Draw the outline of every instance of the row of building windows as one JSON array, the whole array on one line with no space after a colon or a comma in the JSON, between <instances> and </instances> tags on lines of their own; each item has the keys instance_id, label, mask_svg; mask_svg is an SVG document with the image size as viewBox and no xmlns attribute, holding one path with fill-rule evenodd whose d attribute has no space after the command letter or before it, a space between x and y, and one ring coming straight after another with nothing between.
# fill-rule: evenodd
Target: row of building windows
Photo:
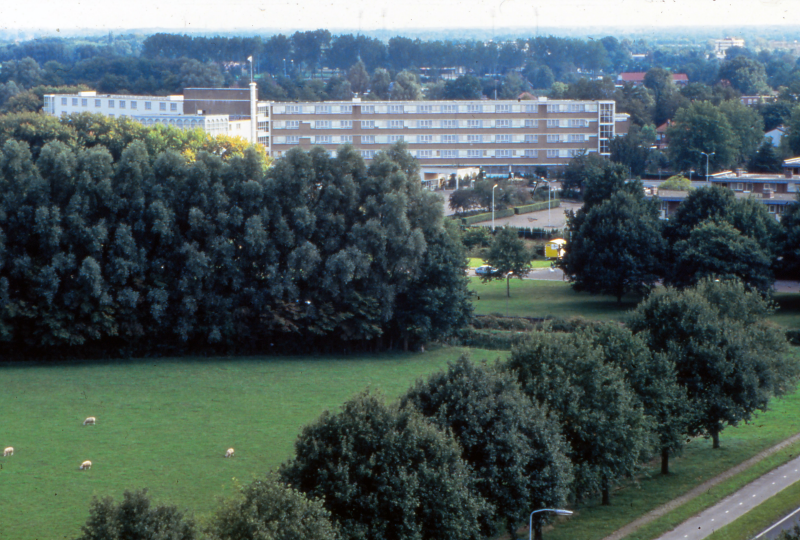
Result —
<instances>
[{"instance_id":1,"label":"row of building windows","mask_svg":"<svg viewBox=\"0 0 800 540\"><path fill-rule=\"evenodd\" d=\"M107 104L108 108L115 108L115 103L119 109L126 109L126 100L120 100L108 99ZM89 98L78 98L72 97L71 102L72 106L79 106L79 100L81 107L89 107ZM138 110L138 101L130 100L129 105L131 110ZM94 108L102 108L102 99L94 99ZM144 101L144 110L152 110L152 102L148 101ZM167 103L163 102L159 102L159 110L163 111L167 111ZM169 111L178 111L177 103L170 103ZM68 98L62 96L61 101L61 106L68 106Z\"/></svg>"},{"instance_id":2,"label":"row of building windows","mask_svg":"<svg viewBox=\"0 0 800 540\"><path fill-rule=\"evenodd\" d=\"M539 152L536 150L526 150L522 153L516 153L512 150L470 150L466 151L450 150L435 151L433 150L418 150L414 152L415 157L419 159L465 159L512 158L539 159ZM567 159L572 158L583 152L583 150L547 150L545 154L547 159ZM377 150L360 150L361 156L365 159L373 159ZM284 153L280 151L276 151L274 156L279 157ZM331 155L335 156L337 151L331 150Z\"/></svg>"},{"instance_id":3,"label":"row of building windows","mask_svg":"<svg viewBox=\"0 0 800 540\"><path fill-rule=\"evenodd\" d=\"M429 120L418 120L414 121L394 120L383 121L365 120L357 121L356 125L352 120L331 121L327 120L316 120L313 124L313 129L353 129L354 125L364 129L403 129L407 128L426 129L455 129L464 128L471 129L494 128L502 129L517 128L539 129L539 121L530 119L522 120L500 119L489 121L477 119L467 120L443 120L439 121ZM591 120L587 119L548 119L546 123L547 128L584 128L589 127ZM300 129L300 121L296 120L280 121L274 123L274 129ZM609 128L613 126L603 126Z\"/></svg>"},{"instance_id":4,"label":"row of building windows","mask_svg":"<svg viewBox=\"0 0 800 540\"><path fill-rule=\"evenodd\" d=\"M365 105L359 105L361 114L403 114L408 113L425 114L490 113L499 114L516 112L535 113L539 112L539 103L518 105L504 104L485 105L481 104L468 104L464 105L448 104L433 105L429 104L410 105L398 104L390 104L385 106ZM311 106L293 105L286 105L280 113L287 114L338 114L353 114L353 105L347 104L337 105L321 104L314 105L312 111ZM547 113L574 113L597 112L597 105L580 103L558 104L546 104Z\"/></svg>"},{"instance_id":5,"label":"row of building windows","mask_svg":"<svg viewBox=\"0 0 800 540\"><path fill-rule=\"evenodd\" d=\"M539 144L539 136L534 134L527 134L523 136L516 136L509 134L486 136L478 134L468 135L443 135L439 136L427 135L406 136L402 135L375 136L371 135L360 135L360 144L391 144L401 141L419 144L450 144L467 143L471 144L490 143L512 143ZM589 141L589 134L577 134L561 135L546 135L546 143L583 143ZM341 144L352 143L353 135L317 135L313 137L315 144ZM300 136L287 136L285 137L275 137L275 144L291 144L296 145L300 143Z\"/></svg>"}]
</instances>

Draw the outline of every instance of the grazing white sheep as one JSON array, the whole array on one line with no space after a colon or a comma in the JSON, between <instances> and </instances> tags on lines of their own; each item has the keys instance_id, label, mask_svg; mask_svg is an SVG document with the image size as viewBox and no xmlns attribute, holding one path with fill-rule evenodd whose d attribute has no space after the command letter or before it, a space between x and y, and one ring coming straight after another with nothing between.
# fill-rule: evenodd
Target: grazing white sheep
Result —
<instances>
[{"instance_id":1,"label":"grazing white sheep","mask_svg":"<svg viewBox=\"0 0 800 540\"><path fill-rule=\"evenodd\" d=\"M96 418L92 416L90 416L85 419L83 423L84 426L89 425L95 425L96 423Z\"/></svg>"},{"instance_id":2,"label":"grazing white sheep","mask_svg":"<svg viewBox=\"0 0 800 540\"><path fill-rule=\"evenodd\" d=\"M86 460L80 465L79 470L87 470L91 468L92 464L92 462L88 460Z\"/></svg>"},{"instance_id":3,"label":"grazing white sheep","mask_svg":"<svg viewBox=\"0 0 800 540\"><path fill-rule=\"evenodd\" d=\"M12 447L6 447L4 450L3 456L5 457L12 456L14 453L14 448Z\"/></svg>"},{"instance_id":4,"label":"grazing white sheep","mask_svg":"<svg viewBox=\"0 0 800 540\"><path fill-rule=\"evenodd\" d=\"M224 457L227 458L234 457L234 450L233 448L229 448L226 452Z\"/></svg>"}]
</instances>

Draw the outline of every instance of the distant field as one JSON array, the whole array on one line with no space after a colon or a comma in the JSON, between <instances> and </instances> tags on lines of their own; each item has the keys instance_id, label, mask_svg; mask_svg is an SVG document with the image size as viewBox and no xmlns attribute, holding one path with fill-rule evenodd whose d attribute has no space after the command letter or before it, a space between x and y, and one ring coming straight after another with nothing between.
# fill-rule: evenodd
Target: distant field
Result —
<instances>
[{"instance_id":1,"label":"distant field","mask_svg":"<svg viewBox=\"0 0 800 540\"><path fill-rule=\"evenodd\" d=\"M493 313L514 316L537 317L572 317L577 315L594 320L623 320L629 310L633 309L641 299L635 295L629 295L623 298L622 303L618 303L614 297L575 292L568 283L560 281L510 279L511 298L506 299L506 280L498 280L483 284L478 278L472 277L470 287L475 293L473 304L476 315L487 315ZM800 329L800 294L781 293L774 295L778 310L771 320L788 329Z\"/></svg>"},{"instance_id":2,"label":"distant field","mask_svg":"<svg viewBox=\"0 0 800 540\"><path fill-rule=\"evenodd\" d=\"M468 349L443 348L420 354L393 354L353 357L167 359L122 361L96 364L73 363L59 366L0 365L0 393L4 400L0 417L0 447L15 446L15 456L0 459L0 539L5 540L51 540L76 537L87 517L91 496L120 496L125 489L148 487L155 498L202 515L214 508L218 497L232 495L235 480L243 482L274 468L293 454L293 443L301 428L327 409L334 410L345 400L369 386L392 398L402 393L414 380L438 370ZM473 359L496 358L504 353L471 351ZM78 465L87 458L94 463L90 472L78 471ZM84 417L97 416L97 426L81 426ZM236 458L221 458L228 446L236 449Z\"/></svg>"},{"instance_id":3,"label":"distant field","mask_svg":"<svg viewBox=\"0 0 800 540\"><path fill-rule=\"evenodd\" d=\"M533 260L530 265L534 268L544 268L552 266L552 261L548 260ZM486 264L484 260L479 258L470 258L468 264L468 268L476 268L485 264Z\"/></svg>"},{"instance_id":4,"label":"distant field","mask_svg":"<svg viewBox=\"0 0 800 540\"><path fill-rule=\"evenodd\" d=\"M473 304L476 314L483 315L494 313L513 316L542 317L552 316L557 317L573 317L579 315L589 319L600 320L621 320L629 309L634 308L639 299L633 295L624 298L622 303L618 303L615 298L607 296L594 296L587 293L576 293L567 282L555 281L510 279L511 298L506 299L506 280L498 280L483 284L478 278L471 278L470 288L474 291Z\"/></svg>"}]
</instances>

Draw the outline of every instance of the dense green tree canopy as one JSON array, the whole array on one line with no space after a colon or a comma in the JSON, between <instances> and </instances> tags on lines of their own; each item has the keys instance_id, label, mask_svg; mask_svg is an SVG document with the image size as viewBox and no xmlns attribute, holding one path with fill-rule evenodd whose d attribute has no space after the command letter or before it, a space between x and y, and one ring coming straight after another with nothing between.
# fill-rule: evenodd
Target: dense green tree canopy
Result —
<instances>
[{"instance_id":1,"label":"dense green tree canopy","mask_svg":"<svg viewBox=\"0 0 800 540\"><path fill-rule=\"evenodd\" d=\"M460 456L461 450L454 440L427 422L415 411L400 411L385 405L376 395L362 394L344 404L340 412L325 414L303 430L295 444L296 457L282 467L281 475L286 482L310 496L321 498L346 538L362 540L386 540L398 538L437 539L465 538L477 540L482 537L480 523L488 516L486 501L475 492L469 468Z\"/></svg>"},{"instance_id":2,"label":"dense green tree canopy","mask_svg":"<svg viewBox=\"0 0 800 540\"><path fill-rule=\"evenodd\" d=\"M778 240L779 249L782 256L782 260L779 266L782 273L787 276L795 276L800 275L800 198L799 200L787 206L781 218L780 229Z\"/></svg>"},{"instance_id":3,"label":"dense green tree canopy","mask_svg":"<svg viewBox=\"0 0 800 540\"><path fill-rule=\"evenodd\" d=\"M445 229L439 197L420 189L416 161L400 147L381 152L368 168L352 148L342 148L335 159L321 149L293 151L270 168L256 149L203 138L192 141L193 132L146 129L137 124L85 116L50 125L32 140L37 144L34 156L26 143L7 138L0 157L0 228L2 239L0 331L10 354L34 354L57 347L62 354L168 353L208 346L231 350L364 345L382 340L384 347L434 338L463 324L469 315L463 250L453 230ZM445 318L435 315L445 305L451 314ZM119 140L135 139L140 132L143 137L118 147Z\"/></svg>"},{"instance_id":4,"label":"dense green tree canopy","mask_svg":"<svg viewBox=\"0 0 800 540\"><path fill-rule=\"evenodd\" d=\"M673 247L674 260L667 278L668 283L681 288L693 285L703 278L740 279L749 286L765 294L771 292L773 281L770 257L756 240L742 234L730 224L723 222L706 221L694 228L687 239L676 242Z\"/></svg>"},{"instance_id":5,"label":"dense green tree canopy","mask_svg":"<svg viewBox=\"0 0 800 540\"><path fill-rule=\"evenodd\" d=\"M301 492L280 482L274 473L270 473L266 478L257 480L241 488L239 496L224 502L221 508L215 513L208 530L210 537L214 540L336 540L339 536L336 527L332 524L330 514L319 500L309 500Z\"/></svg>"},{"instance_id":6,"label":"dense green tree canopy","mask_svg":"<svg viewBox=\"0 0 800 540\"><path fill-rule=\"evenodd\" d=\"M642 406L620 367L605 361L601 348L595 346L593 336L588 333L561 334L550 332L536 332L514 350L506 368L516 373L524 391L535 400L548 406L562 422L565 436L571 448L570 456L575 467L576 491L579 496L601 491L604 504L609 504L610 487L635 471L638 461L649 446L649 423L644 414Z\"/></svg>"},{"instance_id":7,"label":"dense green tree canopy","mask_svg":"<svg viewBox=\"0 0 800 540\"><path fill-rule=\"evenodd\" d=\"M655 290L634 312L628 326L636 333L642 332L651 352L668 354L675 362L678 383L685 388L692 407L691 432L707 434L713 438L715 448L719 446L719 434L726 426L749 420L755 412L766 407L771 396L780 395L793 388L798 376L797 361L786 354L786 340L783 332L765 319L774 309L758 292L749 292L740 281L716 281L706 278L693 288L680 291L669 287Z\"/></svg>"},{"instance_id":8,"label":"dense green tree canopy","mask_svg":"<svg viewBox=\"0 0 800 540\"><path fill-rule=\"evenodd\" d=\"M563 508L572 482L571 464L566 456L568 449L560 433L557 421L531 402L511 375L491 367L475 365L463 356L445 372L434 375L424 382L420 381L406 393L401 402L403 407L414 407L441 429L451 431L462 448L462 457L472 468L477 479L476 486L482 496L493 505L495 514L514 539L517 522L533 508ZM541 519L537 523L537 538L541 533Z\"/></svg>"},{"instance_id":9,"label":"dense green tree canopy","mask_svg":"<svg viewBox=\"0 0 800 540\"><path fill-rule=\"evenodd\" d=\"M711 171L732 166L737 158L738 139L727 117L720 108L708 102L695 102L687 107L679 110L675 116L673 124L666 130L669 141L669 156L674 165L680 170L705 170L706 158L701 152L709 153Z\"/></svg>"},{"instance_id":10,"label":"dense green tree canopy","mask_svg":"<svg viewBox=\"0 0 800 540\"><path fill-rule=\"evenodd\" d=\"M76 540L161 540L166 538L177 540L193 540L198 537L193 522L185 518L182 513L172 506L152 505L147 490L130 492L126 490L123 495L123 500L116 504L112 498L93 499L86 524L81 527L82 533Z\"/></svg>"},{"instance_id":11,"label":"dense green tree canopy","mask_svg":"<svg viewBox=\"0 0 800 540\"><path fill-rule=\"evenodd\" d=\"M620 367L643 407L643 411L650 421L650 426L654 433L653 442L656 452L661 454L662 465L661 472L666 475L669 471L669 457L681 453L691 416L685 388L678 384L675 360L665 353L651 353L641 335L635 335L627 328L614 324L607 324L599 327L593 335L594 344L601 349L605 360Z\"/></svg>"},{"instance_id":12,"label":"dense green tree canopy","mask_svg":"<svg viewBox=\"0 0 800 540\"><path fill-rule=\"evenodd\" d=\"M658 209L652 201L645 201L640 192L636 195L621 190L614 193L605 201L594 206L586 213L583 208L576 214L569 217L570 240L564 256L558 263L572 282L573 288L597 294L611 294L619 300L629 291L642 291L652 286L661 276L666 245L661 233L661 223L658 217Z\"/></svg>"}]
</instances>

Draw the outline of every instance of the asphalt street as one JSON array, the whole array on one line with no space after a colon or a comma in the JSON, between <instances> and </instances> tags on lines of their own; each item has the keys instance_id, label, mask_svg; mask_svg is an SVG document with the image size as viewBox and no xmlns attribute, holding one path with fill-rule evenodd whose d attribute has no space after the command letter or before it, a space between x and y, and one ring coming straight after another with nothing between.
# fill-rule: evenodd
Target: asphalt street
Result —
<instances>
[{"instance_id":1,"label":"asphalt street","mask_svg":"<svg viewBox=\"0 0 800 540\"><path fill-rule=\"evenodd\" d=\"M732 522L768 499L783 489L800 480L800 456L752 482L714 506L689 519L671 531L661 536L658 540L699 540L705 538L717 530ZM765 536L761 538L775 538Z\"/></svg>"}]
</instances>

